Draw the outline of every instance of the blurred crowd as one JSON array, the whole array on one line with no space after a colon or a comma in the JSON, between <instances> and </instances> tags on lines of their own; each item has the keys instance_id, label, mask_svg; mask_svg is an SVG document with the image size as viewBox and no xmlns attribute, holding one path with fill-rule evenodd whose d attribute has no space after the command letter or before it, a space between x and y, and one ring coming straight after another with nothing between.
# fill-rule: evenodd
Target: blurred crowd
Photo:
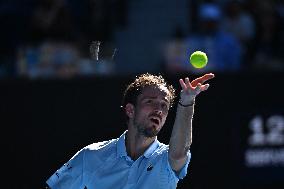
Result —
<instances>
[{"instance_id":1,"label":"blurred crowd","mask_svg":"<svg viewBox=\"0 0 284 189\"><path fill-rule=\"evenodd\" d=\"M284 52L283 48L284 36L284 2L275 0L263 0L259 1L255 0L217 0L213 1L197 1L192 1L190 8L190 15L191 31L188 33L182 32L178 27L172 38L167 44L164 52L164 64L167 71L174 73L181 71L196 72L205 72L209 71L220 72L243 72L248 71L259 72L257 71L265 72L269 71L275 72L284 71ZM203 69L199 70L194 68L188 63L189 55L197 50L201 50L207 53L209 60L208 65Z\"/></svg>"},{"instance_id":2,"label":"blurred crowd","mask_svg":"<svg viewBox=\"0 0 284 189\"><path fill-rule=\"evenodd\" d=\"M0 60L0 76L15 76L37 78L48 78L61 77L66 78L83 75L111 73L113 71L111 59L112 43L112 34L113 28L124 27L125 11L124 0L86 0L82 1L70 0L6 0L0 2L1 35ZM103 55L101 52L99 60L92 59L89 51L91 43L95 41L102 41L100 48L104 48Z\"/></svg>"},{"instance_id":3,"label":"blurred crowd","mask_svg":"<svg viewBox=\"0 0 284 189\"><path fill-rule=\"evenodd\" d=\"M11 77L51 78L58 77L68 78L76 76L102 74L115 74L115 64L113 58L115 47L113 43L113 32L118 28L127 28L127 0L87 0L83 1L69 0L5 0L0 2L1 37L0 54L0 77ZM284 71L284 51L281 47L284 41L284 2L280 0L216 0L206 1L188 0L190 31L183 31L178 28L165 45L165 49L161 55L165 71L174 73L179 72L201 72L214 71L218 72L263 71ZM194 50L201 50L207 53L210 62L207 67L201 70L193 69L188 62L188 57ZM90 56L90 46L93 41L102 41L99 61Z\"/></svg>"}]
</instances>

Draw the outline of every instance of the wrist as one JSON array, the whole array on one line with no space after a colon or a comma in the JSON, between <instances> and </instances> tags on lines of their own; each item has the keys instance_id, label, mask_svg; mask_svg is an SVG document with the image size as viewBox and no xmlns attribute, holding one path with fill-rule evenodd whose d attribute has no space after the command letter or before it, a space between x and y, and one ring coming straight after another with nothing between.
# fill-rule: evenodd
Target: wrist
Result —
<instances>
[{"instance_id":1,"label":"wrist","mask_svg":"<svg viewBox=\"0 0 284 189\"><path fill-rule=\"evenodd\" d=\"M178 104L183 107L188 107L196 105L195 104L195 99L192 100L188 102L184 102L181 100L178 101Z\"/></svg>"}]
</instances>

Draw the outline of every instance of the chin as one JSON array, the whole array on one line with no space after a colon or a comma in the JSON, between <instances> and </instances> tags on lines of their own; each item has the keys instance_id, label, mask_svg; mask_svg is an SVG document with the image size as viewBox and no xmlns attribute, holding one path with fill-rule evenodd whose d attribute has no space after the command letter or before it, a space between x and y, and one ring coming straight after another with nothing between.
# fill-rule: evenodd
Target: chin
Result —
<instances>
[{"instance_id":1,"label":"chin","mask_svg":"<svg viewBox=\"0 0 284 189\"><path fill-rule=\"evenodd\" d=\"M144 132L144 136L147 137L151 138L157 136L159 132L160 131L155 129L157 128L154 126L148 129L145 129Z\"/></svg>"}]
</instances>

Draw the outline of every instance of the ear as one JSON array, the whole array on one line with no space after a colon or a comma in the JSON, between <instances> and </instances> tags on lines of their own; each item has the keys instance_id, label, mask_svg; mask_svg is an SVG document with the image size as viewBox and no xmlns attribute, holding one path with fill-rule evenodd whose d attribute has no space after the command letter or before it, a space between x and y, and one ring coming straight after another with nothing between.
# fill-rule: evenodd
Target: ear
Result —
<instances>
[{"instance_id":1,"label":"ear","mask_svg":"<svg viewBox=\"0 0 284 189\"><path fill-rule=\"evenodd\" d=\"M134 116L134 105L130 103L128 103L127 105L126 103L125 110L126 114L129 118L133 118Z\"/></svg>"}]
</instances>

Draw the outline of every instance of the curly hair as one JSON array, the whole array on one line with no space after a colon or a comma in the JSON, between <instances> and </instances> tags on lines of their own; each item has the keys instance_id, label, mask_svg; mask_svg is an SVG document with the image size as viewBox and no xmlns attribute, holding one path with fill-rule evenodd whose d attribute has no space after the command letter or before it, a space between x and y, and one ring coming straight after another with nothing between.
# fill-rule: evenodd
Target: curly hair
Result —
<instances>
[{"instance_id":1,"label":"curly hair","mask_svg":"<svg viewBox=\"0 0 284 189\"><path fill-rule=\"evenodd\" d=\"M140 95L141 94L143 89L147 86L151 86L164 87L168 90L167 95L168 98L170 103L170 107L172 107L174 100L176 96L175 94L175 90L173 86L168 84L167 83L164 78L160 75L154 75L147 73L136 76L136 78L133 82L129 84L124 92L122 104L122 108L123 106L124 108L127 103L131 103L135 105L137 100L138 95Z\"/></svg>"}]
</instances>

